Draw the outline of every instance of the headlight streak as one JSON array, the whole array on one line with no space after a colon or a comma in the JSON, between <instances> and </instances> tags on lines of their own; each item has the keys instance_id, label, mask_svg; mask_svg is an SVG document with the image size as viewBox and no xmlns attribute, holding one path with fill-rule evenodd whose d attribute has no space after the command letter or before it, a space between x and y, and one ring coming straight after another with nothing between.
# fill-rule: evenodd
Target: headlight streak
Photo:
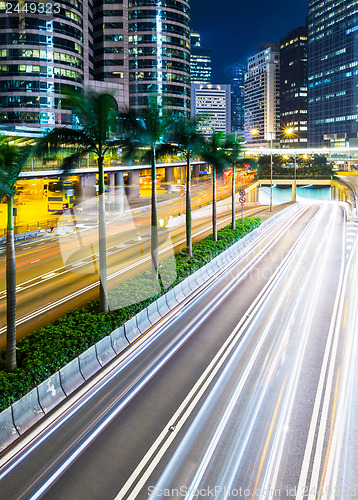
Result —
<instances>
[{"instance_id":1,"label":"headlight streak","mask_svg":"<svg viewBox=\"0 0 358 500\"><path fill-rule=\"evenodd\" d=\"M40 438L23 453L20 458L15 460L0 475L0 480L10 472L68 420L91 399L105 386L131 363L160 336L165 334L165 331L170 327L170 323L155 337L152 338L122 365L103 382L79 403L76 403L76 407L71 410L58 422ZM205 316L201 322L209 316L212 312L239 283L243 279L248 275L258 262L266 256L277 241L276 239L274 243L270 243L266 244L265 251L258 257L254 256L252 260L245 268L239 280L236 276L224 289L225 295L220 301L214 300L210 303ZM275 221L275 227L280 225L281 222L284 227L280 229L278 240L295 221L297 215L295 212L291 214L292 220L288 222L286 220L280 221ZM169 359L174 353L187 339L200 324L196 321L196 326L192 328L178 344L166 355L165 360ZM117 414L123 407L122 403L119 410L115 409L105 421L107 425ZM94 431L86 441L86 448L99 432ZM260 235L260 239L266 237L272 229L272 227L266 229L264 233ZM127 395L125 404L136 395L137 391ZM152 377L164 363L160 362L158 369L154 369L150 372ZM62 473L64 469L61 465L60 472L57 476L56 472L52 477L57 479ZM253 253L251 247L254 247L254 243L250 243L247 254ZM75 451L71 457L74 457L72 461L80 454ZM302 208L298 213L304 213L307 208ZM84 450L83 445L80 446L81 452ZM144 384L140 382L140 389ZM101 423L101 432L104 427ZM66 467L70 464L69 458ZM144 381L149 380L148 375Z\"/></svg>"},{"instance_id":2,"label":"headlight streak","mask_svg":"<svg viewBox=\"0 0 358 500\"><path fill-rule=\"evenodd\" d=\"M319 477L319 472L322 458L324 439L324 434L326 426L333 381L334 372L340 333L340 326L344 302L342 299L346 288L347 276L347 267L342 265L340 275L334 307L323 360L321 367L319 380L309 430L298 486L296 500L303 500L309 473L309 466L311 462L314 443L318 424L318 435L315 449L314 460L310 482L310 488L317 488ZM344 262L344 253L342 259ZM322 401L324 406L321 407Z\"/></svg>"},{"instance_id":3,"label":"headlight streak","mask_svg":"<svg viewBox=\"0 0 358 500\"><path fill-rule=\"evenodd\" d=\"M124 498L135 482L138 481L127 500L134 500L149 477L156 465L164 454L174 438L184 424L190 413L186 416L184 415L182 421L175 420L175 430L167 440L164 446L163 442L164 438L163 434L173 422L168 422L163 431L159 436L149 451L117 496L116 500ZM287 255L279 268L278 267L271 279L257 298L253 304L249 316L254 316L262 301L266 300L266 296L272 293L272 288L276 287L276 283L288 265L295 257L303 240L303 234L300 239ZM244 323L240 322L238 326L230 336L234 334L240 337L246 329L248 324L252 323L252 330L256 322L256 318L252 319L248 319ZM177 470L177 465L174 458L180 454L179 448L184 447L183 440L175 452L167 468L169 473L171 466L173 471ZM191 446L197 433L197 428L192 434L192 438L189 436L187 440ZM236 350L244 349L245 341L236 348ZM312 220L303 233L308 231L310 226L314 221ZM204 404L205 408L209 403L207 399ZM203 406L199 411L205 413ZM235 345L236 340L234 338L232 349ZM167 484L163 479L163 483L167 488ZM280 300L284 301L283 294ZM250 417L250 423L254 422ZM257 405L255 407L259 411ZM189 429L189 434L192 428Z\"/></svg>"},{"instance_id":4,"label":"headlight streak","mask_svg":"<svg viewBox=\"0 0 358 500\"><path fill-rule=\"evenodd\" d=\"M40 315L42 315L55 308L99 286L99 280L97 280L89 285L58 300L37 309L17 319L16 320L16 327ZM137 266L141 265L149 261L151 259L150 255L122 269L113 273L106 278L109 280L113 279L133 269ZM186 242L185 238L175 243L172 247L169 246L159 250L159 256ZM193 236L194 238L208 231L206 227L205 229L196 232ZM0 327L0 335L6 333L6 326ZM230 221L232 219L228 218L220 222L223 223ZM57 275L64 274L68 271L63 271ZM71 268L68 272L72 272ZM88 263L83 264L88 266ZM26 290L24 288L20 291ZM37 278L41 280L41 277Z\"/></svg>"},{"instance_id":5,"label":"headlight streak","mask_svg":"<svg viewBox=\"0 0 358 500\"><path fill-rule=\"evenodd\" d=\"M300 371L303 364L305 351L308 339L309 327L312 322L315 310L316 301L319 295L320 287L327 267L330 254L330 245L332 245L334 238L334 224L333 221L325 235L326 243L323 239L320 244L324 246L324 255L320 266L318 275L311 281L314 273L313 262L309 273L306 278L306 283L314 282L315 286L310 296L307 297L308 307L304 314L305 325L301 330L305 335L301 338L299 350L295 362L290 378L289 383L284 400L281 415L278 426L281 430L276 432L275 439L272 448L268 465L261 490L271 492L267 495L259 497L269 499L274 498L274 492L278 475L286 438L285 428L287 428L292 413L294 400L298 385ZM340 276L344 267L344 252L345 246L343 237L342 242L342 259ZM337 220L337 209L334 214ZM298 300L296 306L298 310ZM337 294L340 294L338 289Z\"/></svg>"},{"instance_id":6,"label":"headlight streak","mask_svg":"<svg viewBox=\"0 0 358 500\"><path fill-rule=\"evenodd\" d=\"M352 467L352 463L349 459L349 453L352 446L352 438L353 434L350 430L355 427L355 423L353 419L356 414L352 412L352 404L356 399L358 374L357 367L358 338L357 334L358 328L358 309L356 305L358 302L358 268L357 264L358 246L358 239L357 235L348 262L345 279L351 283L345 295L349 294L350 312L348 316L349 320L342 330L346 339L346 343L341 364L342 370L340 385L340 395L338 400L336 417L334 426L331 450L326 460L326 476L322 485L322 492L328 491L327 498L330 499L336 498L335 493L338 493L341 485L353 484L356 479L356 474L349 477L349 472L347 468Z\"/></svg>"},{"instance_id":7,"label":"headlight streak","mask_svg":"<svg viewBox=\"0 0 358 500\"><path fill-rule=\"evenodd\" d=\"M250 362L245 369L233 396L218 426L215 434L207 449L206 453L199 466L196 474L189 487L189 491L200 490L200 482L213 456L215 448L224 431L230 416L237 402L243 388L261 349L263 343L269 331L276 320L277 315L288 291L296 279L295 273L299 273L299 269L295 269L284 288L265 328L261 333L259 343L250 358ZM226 475L219 480L218 484L225 484L226 488L226 495L222 498L227 498L230 492L234 487L233 483L253 430L257 416L261 409L261 404L266 395L265 390L256 391L256 397L250 402L245 423L249 423L249 427L242 426L242 430L237 437L235 446L230 456L233 457L231 465L226 464L225 471ZM267 377L270 378L275 371L278 362L281 355L280 350L276 350L275 356L271 363ZM185 445L183 442L183 449L190 449L189 443L193 441L198 432L193 422L193 430L188 431L188 438ZM210 415L210 409L202 407L203 414L197 416L198 422L203 418L205 414ZM277 281L265 300L270 301L270 295L273 294L278 286ZM300 250L303 242L308 245L307 241L300 239L301 246L296 248L296 253L290 260L292 261ZM164 478L162 484L157 485L158 488L169 487ZM320 217L315 220L316 227L324 217L323 211ZM255 331L255 321L249 327L247 333L251 330ZM193 498L191 493L184 498L187 500ZM217 382L218 387L224 382L224 379ZM218 398L213 394L213 405ZM305 281L309 282L311 275L306 277ZM313 239L313 226L311 235L309 240ZM177 460L184 460L182 456ZM227 369L232 370L228 364ZM234 352L233 358L238 353ZM295 308L298 309L298 301ZM292 316L296 313L294 309ZM245 429L247 433L243 434Z\"/></svg>"}]
</instances>

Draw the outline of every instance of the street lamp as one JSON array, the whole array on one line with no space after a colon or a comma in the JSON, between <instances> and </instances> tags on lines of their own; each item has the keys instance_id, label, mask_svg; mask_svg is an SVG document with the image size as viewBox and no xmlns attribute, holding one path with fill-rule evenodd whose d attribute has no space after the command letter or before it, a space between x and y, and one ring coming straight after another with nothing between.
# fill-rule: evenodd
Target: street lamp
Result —
<instances>
[{"instance_id":1,"label":"street lamp","mask_svg":"<svg viewBox=\"0 0 358 500\"><path fill-rule=\"evenodd\" d=\"M272 151L273 137L273 131L271 131L269 132L270 136L270 152L271 150L270 157L270 212L274 211L273 210L273 155Z\"/></svg>"},{"instance_id":2,"label":"street lamp","mask_svg":"<svg viewBox=\"0 0 358 500\"><path fill-rule=\"evenodd\" d=\"M296 176L296 151L294 151L294 182L292 192L292 201L295 202L296 202L297 183ZM294 135L294 127L290 127L286 129L285 128L284 132L286 136L290 136L289 137Z\"/></svg>"}]
</instances>

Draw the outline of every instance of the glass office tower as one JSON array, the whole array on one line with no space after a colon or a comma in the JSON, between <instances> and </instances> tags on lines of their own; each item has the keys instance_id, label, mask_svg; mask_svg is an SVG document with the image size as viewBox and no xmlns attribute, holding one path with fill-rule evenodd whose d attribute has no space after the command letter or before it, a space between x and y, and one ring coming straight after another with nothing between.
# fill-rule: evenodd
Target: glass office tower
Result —
<instances>
[{"instance_id":1,"label":"glass office tower","mask_svg":"<svg viewBox=\"0 0 358 500\"><path fill-rule=\"evenodd\" d=\"M88 4L78 0L60 0L46 4L33 2L31 9L21 10L25 3L12 3L10 11L5 2L0 3L0 125L5 125L8 132L30 135L36 135L45 129L69 124L71 120L71 112L61 109L60 93L65 88L77 89L83 87L85 58L87 62L87 71L89 71L88 52L84 50L84 37L83 30L84 20L88 27ZM20 9L15 9L15 5L20 5Z\"/></svg>"},{"instance_id":2,"label":"glass office tower","mask_svg":"<svg viewBox=\"0 0 358 500\"><path fill-rule=\"evenodd\" d=\"M358 141L358 3L350 0L333 1L329 0L309 0L308 49L308 141L310 146L358 146Z\"/></svg>"},{"instance_id":3,"label":"glass office tower","mask_svg":"<svg viewBox=\"0 0 358 500\"><path fill-rule=\"evenodd\" d=\"M130 107L140 109L148 104L148 95L157 94L159 102L168 107L179 112L190 113L190 32L189 28L190 14L189 0L129 0L128 5L128 41L129 63L129 101Z\"/></svg>"},{"instance_id":4,"label":"glass office tower","mask_svg":"<svg viewBox=\"0 0 358 500\"><path fill-rule=\"evenodd\" d=\"M207 84L211 83L212 71L211 49L203 48L201 45L201 39L200 34L196 32L192 32L190 36L191 50L190 61L191 83L202 83Z\"/></svg>"}]
</instances>

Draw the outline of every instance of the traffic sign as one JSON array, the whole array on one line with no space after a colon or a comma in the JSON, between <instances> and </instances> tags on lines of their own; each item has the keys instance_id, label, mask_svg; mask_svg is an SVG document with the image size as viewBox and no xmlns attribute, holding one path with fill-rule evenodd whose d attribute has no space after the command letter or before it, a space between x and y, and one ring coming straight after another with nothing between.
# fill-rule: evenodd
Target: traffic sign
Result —
<instances>
[{"instance_id":1,"label":"traffic sign","mask_svg":"<svg viewBox=\"0 0 358 500\"><path fill-rule=\"evenodd\" d=\"M62 208L64 212L66 208L66 204L63 204L62 207Z\"/></svg>"},{"instance_id":2,"label":"traffic sign","mask_svg":"<svg viewBox=\"0 0 358 500\"><path fill-rule=\"evenodd\" d=\"M185 195L185 189L183 185L180 190L180 197L184 197Z\"/></svg>"},{"instance_id":3,"label":"traffic sign","mask_svg":"<svg viewBox=\"0 0 358 500\"><path fill-rule=\"evenodd\" d=\"M243 204L246 202L246 198L242 196L240 196L239 201L242 205Z\"/></svg>"},{"instance_id":4,"label":"traffic sign","mask_svg":"<svg viewBox=\"0 0 358 500\"><path fill-rule=\"evenodd\" d=\"M244 189L241 189L240 188L239 193L241 197L245 196L246 193Z\"/></svg>"}]
</instances>

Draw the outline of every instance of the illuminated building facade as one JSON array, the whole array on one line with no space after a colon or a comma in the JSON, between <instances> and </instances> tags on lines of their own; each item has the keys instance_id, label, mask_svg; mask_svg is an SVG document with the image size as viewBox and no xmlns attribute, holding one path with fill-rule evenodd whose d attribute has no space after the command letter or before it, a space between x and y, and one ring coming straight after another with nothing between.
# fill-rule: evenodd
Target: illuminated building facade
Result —
<instances>
[{"instance_id":1,"label":"illuminated building facade","mask_svg":"<svg viewBox=\"0 0 358 500\"><path fill-rule=\"evenodd\" d=\"M56 3L46 4L34 2L26 13L20 10L25 3L11 4L11 9L6 11L7 4L0 1L0 126L5 126L8 133L34 135L42 133L44 129L71 124L71 113L61 108L61 91L66 88L75 91L83 87L85 66L89 79L93 69L91 48L85 46L89 36L84 37L84 26L88 27L89 15L89 4L78 0L60 0Z\"/></svg>"},{"instance_id":2,"label":"illuminated building facade","mask_svg":"<svg viewBox=\"0 0 358 500\"><path fill-rule=\"evenodd\" d=\"M130 107L140 109L146 106L150 95L157 94L158 102L175 111L189 115L190 111L190 8L188 0L130 0L128 10L128 41L129 63L129 101Z\"/></svg>"},{"instance_id":3,"label":"illuminated building facade","mask_svg":"<svg viewBox=\"0 0 358 500\"><path fill-rule=\"evenodd\" d=\"M280 56L278 44L264 44L258 48L258 53L248 59L247 71L245 75L245 142L255 145L266 145L275 142L279 139L280 122L280 101L279 97L280 91L279 87L280 83Z\"/></svg>"},{"instance_id":4,"label":"illuminated building facade","mask_svg":"<svg viewBox=\"0 0 358 500\"><path fill-rule=\"evenodd\" d=\"M191 111L192 117L203 117L203 122L199 124L199 128L205 137L210 137L213 131L218 132L231 133L231 92L230 85L204 84L192 84L191 89Z\"/></svg>"},{"instance_id":5,"label":"illuminated building facade","mask_svg":"<svg viewBox=\"0 0 358 500\"><path fill-rule=\"evenodd\" d=\"M309 0L308 35L308 141L310 146L329 146L333 147L342 146L358 147L358 60L357 56L358 38L358 5L355 1L345 0L334 2L326 0Z\"/></svg>"},{"instance_id":6,"label":"illuminated building facade","mask_svg":"<svg viewBox=\"0 0 358 500\"><path fill-rule=\"evenodd\" d=\"M281 133L281 147L307 147L307 56L307 27L303 26L297 28L290 32L280 40L280 111ZM292 129L293 133L289 135L284 130Z\"/></svg>"},{"instance_id":7,"label":"illuminated building facade","mask_svg":"<svg viewBox=\"0 0 358 500\"><path fill-rule=\"evenodd\" d=\"M236 132L243 133L245 121L245 112L244 114L245 106L245 91L244 93L245 85L245 80L246 66L237 62L225 68L225 75L227 82L231 87L231 124L232 132Z\"/></svg>"},{"instance_id":8,"label":"illuminated building facade","mask_svg":"<svg viewBox=\"0 0 358 500\"><path fill-rule=\"evenodd\" d=\"M207 84L211 83L212 73L212 66L211 49L208 49L201 46L201 39L200 34L196 32L192 32L190 36L191 51L190 58L190 65L191 83L200 83Z\"/></svg>"},{"instance_id":9,"label":"illuminated building facade","mask_svg":"<svg viewBox=\"0 0 358 500\"><path fill-rule=\"evenodd\" d=\"M22 2L18 4L12 3L10 11L7 2L0 1L0 125L6 133L13 135L37 136L55 127L76 125L70 111L63 106L62 92L66 89L77 91L84 88L91 88L100 91L110 91L116 98L120 106L130 106L139 109L147 104L149 95L156 94L160 102L174 110L190 115L190 47L189 30L190 10L188 0L93 0L61 0L49 4L36 1L29 4Z\"/></svg>"}]
</instances>

